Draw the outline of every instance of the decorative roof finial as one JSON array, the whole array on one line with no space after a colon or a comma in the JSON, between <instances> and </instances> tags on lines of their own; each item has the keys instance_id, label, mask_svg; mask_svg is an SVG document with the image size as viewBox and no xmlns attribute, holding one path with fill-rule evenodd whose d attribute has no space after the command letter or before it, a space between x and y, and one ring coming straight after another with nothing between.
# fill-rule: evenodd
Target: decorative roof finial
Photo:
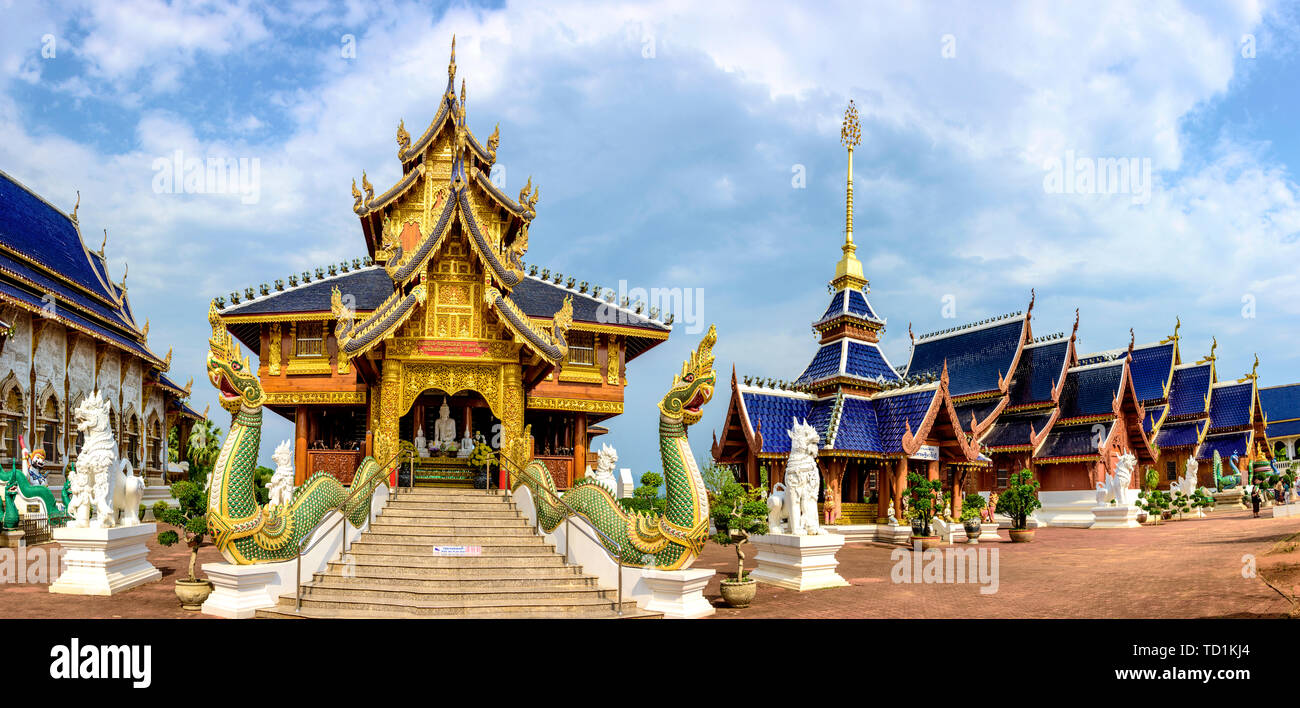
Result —
<instances>
[{"instance_id":1,"label":"decorative roof finial","mask_svg":"<svg viewBox=\"0 0 1300 708\"><path fill-rule=\"evenodd\" d=\"M1132 328L1130 328L1130 342L1128 346L1128 353L1132 353L1135 343L1135 330Z\"/></svg>"},{"instance_id":2,"label":"decorative roof finial","mask_svg":"<svg viewBox=\"0 0 1300 708\"><path fill-rule=\"evenodd\" d=\"M141 337L147 339L149 332L150 326L150 322L148 318L146 318L146 322L144 326L141 331Z\"/></svg>"},{"instance_id":3,"label":"decorative roof finial","mask_svg":"<svg viewBox=\"0 0 1300 708\"><path fill-rule=\"evenodd\" d=\"M1079 324L1079 310L1077 307L1075 313L1076 314L1071 335L1072 341L1077 335L1077 331Z\"/></svg>"},{"instance_id":4,"label":"decorative roof finial","mask_svg":"<svg viewBox=\"0 0 1300 708\"><path fill-rule=\"evenodd\" d=\"M107 240L108 236L106 227L105 229L104 227L103 232L104 237L102 242L101 247L97 253L102 260L105 256L105 252Z\"/></svg>"},{"instance_id":5,"label":"decorative roof finial","mask_svg":"<svg viewBox=\"0 0 1300 708\"><path fill-rule=\"evenodd\" d=\"M399 146L399 150L403 150L409 146L411 141L411 137L408 131L404 127L404 119L400 120L396 135L396 141Z\"/></svg>"},{"instance_id":6,"label":"decorative roof finial","mask_svg":"<svg viewBox=\"0 0 1300 708\"><path fill-rule=\"evenodd\" d=\"M70 215L70 219L74 224L78 224L78 214L80 199L80 193L77 189L77 197L72 214Z\"/></svg>"},{"instance_id":7,"label":"decorative roof finial","mask_svg":"<svg viewBox=\"0 0 1300 708\"><path fill-rule=\"evenodd\" d=\"M852 288L865 288L868 283L864 275L861 263L856 257L856 246L853 240L853 150L860 144L861 138L859 115L855 104L851 99L842 123L841 141L848 153L846 188L846 216L845 241L841 248L843 255L836 268L836 273L832 285L835 289Z\"/></svg>"},{"instance_id":8,"label":"decorative roof finial","mask_svg":"<svg viewBox=\"0 0 1300 708\"><path fill-rule=\"evenodd\" d=\"M489 137L487 146L490 153L494 159L500 142L499 129L499 122L494 128L493 132Z\"/></svg>"},{"instance_id":9,"label":"decorative roof finial","mask_svg":"<svg viewBox=\"0 0 1300 708\"><path fill-rule=\"evenodd\" d=\"M467 97L466 82L464 78L462 78L462 83L459 102L460 104L460 114L463 119L466 109Z\"/></svg>"},{"instance_id":10,"label":"decorative roof finial","mask_svg":"<svg viewBox=\"0 0 1300 708\"><path fill-rule=\"evenodd\" d=\"M1238 381L1243 382L1257 380L1258 376L1257 371L1259 363L1258 354L1256 353L1254 358L1254 362L1250 373L1246 375Z\"/></svg>"},{"instance_id":11,"label":"decorative roof finial","mask_svg":"<svg viewBox=\"0 0 1300 708\"><path fill-rule=\"evenodd\" d=\"M454 33L451 44L450 59L448 69L449 83L454 82L456 71L455 49L456 39Z\"/></svg>"},{"instance_id":12,"label":"decorative roof finial","mask_svg":"<svg viewBox=\"0 0 1300 708\"><path fill-rule=\"evenodd\" d=\"M374 196L374 189L372 184L368 180L367 173L363 169L362 186L365 192L366 202L373 200Z\"/></svg>"},{"instance_id":13,"label":"decorative roof finial","mask_svg":"<svg viewBox=\"0 0 1300 708\"><path fill-rule=\"evenodd\" d=\"M915 337L913 334L912 325L909 320L908 327L908 331L909 339L914 345L915 341Z\"/></svg>"},{"instance_id":14,"label":"decorative roof finial","mask_svg":"<svg viewBox=\"0 0 1300 708\"><path fill-rule=\"evenodd\" d=\"M123 278L120 284L119 289L125 292L126 286L127 277L129 273L129 261L124 264L124 271Z\"/></svg>"}]
</instances>

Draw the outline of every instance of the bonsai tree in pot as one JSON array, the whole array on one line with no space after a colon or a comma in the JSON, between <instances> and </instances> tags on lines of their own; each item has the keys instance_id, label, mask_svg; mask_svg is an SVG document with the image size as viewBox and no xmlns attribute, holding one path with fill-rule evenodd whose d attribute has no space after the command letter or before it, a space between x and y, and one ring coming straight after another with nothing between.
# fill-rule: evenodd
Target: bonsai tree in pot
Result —
<instances>
[{"instance_id":1,"label":"bonsai tree in pot","mask_svg":"<svg viewBox=\"0 0 1300 708\"><path fill-rule=\"evenodd\" d=\"M929 480L914 472L908 474L908 518L913 521L913 538L920 540L923 548L929 548L938 544L938 538L932 535L930 523L938 511L941 503L942 485L939 480Z\"/></svg>"},{"instance_id":2,"label":"bonsai tree in pot","mask_svg":"<svg viewBox=\"0 0 1300 708\"><path fill-rule=\"evenodd\" d=\"M1028 528L1028 516L1042 506L1037 494L1041 484L1034 479L1031 470L1024 469L1010 475L1006 490L999 496L996 511L1009 517L1012 523L1009 533L1013 542L1031 542L1034 537L1034 530Z\"/></svg>"},{"instance_id":3,"label":"bonsai tree in pot","mask_svg":"<svg viewBox=\"0 0 1300 708\"><path fill-rule=\"evenodd\" d=\"M154 518L163 523L179 528L180 534L175 530L166 530L159 533L157 539L160 545L169 547L179 542L182 534L190 552L187 577L176 581L176 593L184 609L197 611L213 589L208 581L197 579L196 566L199 550L204 544L209 532L206 519L207 495L202 486L190 481L181 481L172 484L170 489L179 506L172 507L162 500L153 506Z\"/></svg>"},{"instance_id":4,"label":"bonsai tree in pot","mask_svg":"<svg viewBox=\"0 0 1300 708\"><path fill-rule=\"evenodd\" d=\"M983 510L987 503L983 496L977 493L969 493L963 498L962 509L960 517L969 540L974 541L981 536L981 519Z\"/></svg>"},{"instance_id":5,"label":"bonsai tree in pot","mask_svg":"<svg viewBox=\"0 0 1300 708\"><path fill-rule=\"evenodd\" d=\"M725 482L710 500L710 514L716 533L710 538L720 545L734 545L737 556L737 571L734 578L721 580L720 586L723 599L732 607L743 608L749 605L756 593L756 581L746 575L744 567L745 556L743 549L753 535L763 535L769 532L767 521L768 508L760 490L749 489L734 480Z\"/></svg>"},{"instance_id":6,"label":"bonsai tree in pot","mask_svg":"<svg viewBox=\"0 0 1300 708\"><path fill-rule=\"evenodd\" d=\"M1148 513L1148 520L1153 523L1157 523L1172 511L1172 500L1167 493L1156 490L1145 490L1139 494L1137 505Z\"/></svg>"}]
</instances>

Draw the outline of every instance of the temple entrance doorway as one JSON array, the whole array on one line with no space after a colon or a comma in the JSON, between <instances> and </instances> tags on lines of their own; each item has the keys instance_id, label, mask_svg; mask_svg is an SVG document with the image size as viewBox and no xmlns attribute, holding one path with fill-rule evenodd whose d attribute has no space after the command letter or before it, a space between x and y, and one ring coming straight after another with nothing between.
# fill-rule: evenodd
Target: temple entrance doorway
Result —
<instances>
[{"instance_id":1,"label":"temple entrance doorway","mask_svg":"<svg viewBox=\"0 0 1300 708\"><path fill-rule=\"evenodd\" d=\"M472 468L470 461L475 445L482 442L497 450L500 445L501 425L482 396L474 392L466 391L453 394L437 389L427 389L419 395L409 410L399 420L399 437L405 447L407 443L415 449L411 465L403 465L399 485L411 484L410 475L414 474L414 486L474 487L482 488L492 480L482 469Z\"/></svg>"}]
</instances>

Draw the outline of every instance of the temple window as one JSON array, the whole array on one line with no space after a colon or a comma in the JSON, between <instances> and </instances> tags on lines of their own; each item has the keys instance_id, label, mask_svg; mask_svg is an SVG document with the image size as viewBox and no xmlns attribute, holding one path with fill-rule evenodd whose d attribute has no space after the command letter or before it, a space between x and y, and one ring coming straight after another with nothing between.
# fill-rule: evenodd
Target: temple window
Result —
<instances>
[{"instance_id":1,"label":"temple window","mask_svg":"<svg viewBox=\"0 0 1300 708\"><path fill-rule=\"evenodd\" d=\"M1007 487L1009 479L1009 469L998 469L996 473L996 488L1001 489Z\"/></svg>"},{"instance_id":2,"label":"temple window","mask_svg":"<svg viewBox=\"0 0 1300 708\"><path fill-rule=\"evenodd\" d=\"M1177 481L1178 476L1177 473L1177 467L1176 462L1172 460L1168 460L1166 463L1166 481Z\"/></svg>"},{"instance_id":3,"label":"temple window","mask_svg":"<svg viewBox=\"0 0 1300 708\"><path fill-rule=\"evenodd\" d=\"M124 437L125 455L135 469L140 466L139 451L139 444L140 440L139 429L139 421L137 416L131 415L128 422Z\"/></svg>"},{"instance_id":4,"label":"temple window","mask_svg":"<svg viewBox=\"0 0 1300 708\"><path fill-rule=\"evenodd\" d=\"M20 442L22 425L25 412L25 407L20 390L15 385L4 398L3 405L0 415L4 422L3 440L4 448L3 453L5 457L12 460L20 454L21 446Z\"/></svg>"},{"instance_id":5,"label":"temple window","mask_svg":"<svg viewBox=\"0 0 1300 708\"><path fill-rule=\"evenodd\" d=\"M577 365L592 365L596 364L595 353L595 333L578 331L570 331L567 335L568 349L568 362Z\"/></svg>"},{"instance_id":6,"label":"temple window","mask_svg":"<svg viewBox=\"0 0 1300 708\"><path fill-rule=\"evenodd\" d=\"M323 322L300 322L296 327L295 355L301 357L318 357L323 355Z\"/></svg>"},{"instance_id":7,"label":"temple window","mask_svg":"<svg viewBox=\"0 0 1300 708\"><path fill-rule=\"evenodd\" d=\"M75 459L84 443L84 432L73 426L74 435L72 445L69 454L70 458ZM77 401L69 410L74 411L81 403L80 397Z\"/></svg>"},{"instance_id":8,"label":"temple window","mask_svg":"<svg viewBox=\"0 0 1300 708\"><path fill-rule=\"evenodd\" d=\"M54 396L50 396L46 400L37 420L37 424L42 433L41 444L47 463L54 463L58 461L58 455L57 442L61 434L61 425L58 402Z\"/></svg>"},{"instance_id":9,"label":"temple window","mask_svg":"<svg viewBox=\"0 0 1300 708\"><path fill-rule=\"evenodd\" d=\"M163 465L161 461L161 447L162 433L161 424L156 415L151 417L150 421L146 427L146 443L147 467L154 469L161 469Z\"/></svg>"}]
</instances>

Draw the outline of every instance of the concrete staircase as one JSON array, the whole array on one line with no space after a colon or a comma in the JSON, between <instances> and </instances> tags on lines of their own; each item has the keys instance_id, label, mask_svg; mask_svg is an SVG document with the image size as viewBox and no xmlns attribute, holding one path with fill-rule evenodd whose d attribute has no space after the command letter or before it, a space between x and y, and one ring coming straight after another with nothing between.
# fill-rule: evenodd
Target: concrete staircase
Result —
<instances>
[{"instance_id":1,"label":"concrete staircase","mask_svg":"<svg viewBox=\"0 0 1300 708\"><path fill-rule=\"evenodd\" d=\"M257 611L258 617L275 618L616 618L617 592L598 588L595 577L585 575L533 529L504 492L454 488L417 488L400 490L368 530L354 543L343 561L335 560L303 586L302 611L294 612L295 596L283 595L278 606ZM481 555L433 555L434 546L479 546ZM623 602L624 618L649 618L661 615L639 610L633 600Z\"/></svg>"}]
</instances>

